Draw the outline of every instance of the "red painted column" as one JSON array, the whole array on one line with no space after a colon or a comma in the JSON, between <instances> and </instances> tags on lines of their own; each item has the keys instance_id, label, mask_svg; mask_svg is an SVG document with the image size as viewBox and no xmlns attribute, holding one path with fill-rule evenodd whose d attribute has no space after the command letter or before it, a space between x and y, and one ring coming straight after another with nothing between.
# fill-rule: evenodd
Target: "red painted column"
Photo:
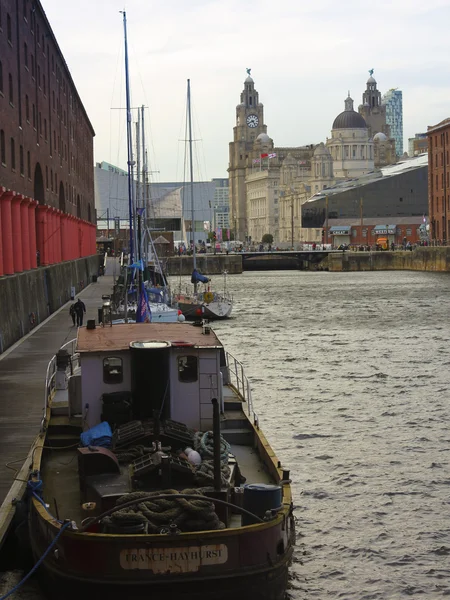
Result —
<instances>
[{"instance_id":1,"label":"red painted column","mask_svg":"<svg viewBox=\"0 0 450 600\"><path fill-rule=\"evenodd\" d=\"M14 272L19 273L23 271L22 236L21 212L20 207L23 196L19 194L13 197L11 207L12 205L12 228L13 250L13 256Z\"/></svg>"},{"instance_id":2,"label":"red painted column","mask_svg":"<svg viewBox=\"0 0 450 600\"><path fill-rule=\"evenodd\" d=\"M40 254L40 265L45 266L49 264L48 251L48 234L47 217L48 205L38 205L37 210L38 217L37 218L37 232L38 250Z\"/></svg>"},{"instance_id":3,"label":"red painted column","mask_svg":"<svg viewBox=\"0 0 450 600\"><path fill-rule=\"evenodd\" d=\"M48 238L48 262L50 265L55 263L54 256L54 234L55 236L54 227L54 211L53 207L48 206L47 209Z\"/></svg>"},{"instance_id":4,"label":"red painted column","mask_svg":"<svg viewBox=\"0 0 450 600\"><path fill-rule=\"evenodd\" d=\"M83 239L81 226L81 222L78 218L76 223L77 231L77 258L83 257L82 256L82 239Z\"/></svg>"},{"instance_id":5,"label":"red painted column","mask_svg":"<svg viewBox=\"0 0 450 600\"><path fill-rule=\"evenodd\" d=\"M67 237L67 221L68 223L67 215L61 212L60 219L60 231L61 253L61 260L64 261L68 260L67 257L67 247L66 243Z\"/></svg>"},{"instance_id":6,"label":"red painted column","mask_svg":"<svg viewBox=\"0 0 450 600\"><path fill-rule=\"evenodd\" d=\"M13 244L12 221L12 201L16 192L8 191L2 195L1 201L2 229L2 238L3 260L4 274L9 275L14 274Z\"/></svg>"},{"instance_id":7,"label":"red painted column","mask_svg":"<svg viewBox=\"0 0 450 600\"><path fill-rule=\"evenodd\" d=\"M57 228L56 232L57 248L57 261L58 263L62 262L62 246L61 227L63 218L63 213L59 210L57 210L56 215L56 220Z\"/></svg>"},{"instance_id":8,"label":"red painted column","mask_svg":"<svg viewBox=\"0 0 450 600\"><path fill-rule=\"evenodd\" d=\"M2 229L1 222L2 224L1 213L1 202L2 202L1 198L3 194L7 191L4 187L0 186L0 276L4 276L3 258L3 254L2 237L1 239L2 233Z\"/></svg>"},{"instance_id":9,"label":"red painted column","mask_svg":"<svg viewBox=\"0 0 450 600\"><path fill-rule=\"evenodd\" d=\"M70 260L73 260L75 257L76 248L75 229L75 219L73 215L71 215L70 218L70 236L69 234L70 242Z\"/></svg>"},{"instance_id":10,"label":"red painted column","mask_svg":"<svg viewBox=\"0 0 450 600\"><path fill-rule=\"evenodd\" d=\"M22 265L24 271L30 270L30 243L29 220L29 213L28 208L30 201L30 199L26 197L22 197L20 208L22 228Z\"/></svg>"},{"instance_id":11,"label":"red painted column","mask_svg":"<svg viewBox=\"0 0 450 600\"><path fill-rule=\"evenodd\" d=\"M31 198L28 207L29 236L29 249L30 255L29 259L30 263L30 268L32 269L37 267L37 258L36 254L37 250L36 225L36 208L38 203Z\"/></svg>"}]
</instances>

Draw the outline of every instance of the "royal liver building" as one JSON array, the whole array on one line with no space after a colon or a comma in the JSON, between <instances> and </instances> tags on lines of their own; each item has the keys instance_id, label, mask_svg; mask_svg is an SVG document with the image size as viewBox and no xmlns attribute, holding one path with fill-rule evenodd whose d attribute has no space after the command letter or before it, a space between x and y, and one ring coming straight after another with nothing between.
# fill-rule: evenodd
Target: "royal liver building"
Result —
<instances>
[{"instance_id":1,"label":"royal liver building","mask_svg":"<svg viewBox=\"0 0 450 600\"><path fill-rule=\"evenodd\" d=\"M370 93L374 97L372 102L365 101L357 113L354 109L354 103L349 94L344 103L344 111L337 116L332 125L331 136L323 143L294 147L275 147L264 123L264 110L249 70L236 110L236 124L233 130L233 140L229 146L229 169L230 227L237 239L246 243L259 243L265 234L272 234L276 245L289 246L304 242L321 242L322 229L302 228L301 207L311 196L343 180L362 176L377 168L395 161L395 152L391 152L391 143L383 109L380 105L376 83L371 74L363 100Z\"/></svg>"}]
</instances>

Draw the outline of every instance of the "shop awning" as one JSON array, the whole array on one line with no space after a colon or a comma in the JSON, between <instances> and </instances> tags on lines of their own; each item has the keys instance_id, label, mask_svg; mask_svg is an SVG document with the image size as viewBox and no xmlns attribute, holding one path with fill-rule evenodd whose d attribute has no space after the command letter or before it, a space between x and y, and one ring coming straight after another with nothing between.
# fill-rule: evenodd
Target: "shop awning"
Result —
<instances>
[{"instance_id":1,"label":"shop awning","mask_svg":"<svg viewBox=\"0 0 450 600\"><path fill-rule=\"evenodd\" d=\"M350 235L351 231L351 226L331 226L329 232L332 235Z\"/></svg>"},{"instance_id":2,"label":"shop awning","mask_svg":"<svg viewBox=\"0 0 450 600\"><path fill-rule=\"evenodd\" d=\"M390 234L394 235L396 232L396 226L394 225L389 225L383 224L385 225L376 225L374 228L375 234L379 235L384 234Z\"/></svg>"}]
</instances>

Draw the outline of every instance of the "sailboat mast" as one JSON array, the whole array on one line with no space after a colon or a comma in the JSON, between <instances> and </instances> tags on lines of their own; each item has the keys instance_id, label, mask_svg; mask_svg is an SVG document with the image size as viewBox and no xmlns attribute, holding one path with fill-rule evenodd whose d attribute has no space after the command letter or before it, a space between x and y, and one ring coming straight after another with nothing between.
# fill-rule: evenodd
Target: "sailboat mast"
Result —
<instances>
[{"instance_id":1,"label":"sailboat mast","mask_svg":"<svg viewBox=\"0 0 450 600\"><path fill-rule=\"evenodd\" d=\"M190 185L191 207L191 229L192 233L193 253L193 269L196 269L196 256L195 233L194 208L194 192L193 169L192 137L191 105L190 84L190 79L188 79L187 98L188 117L189 139L189 145L190 167ZM194 287L195 293L197 290L197 283L194 283Z\"/></svg>"},{"instance_id":2,"label":"sailboat mast","mask_svg":"<svg viewBox=\"0 0 450 600\"><path fill-rule=\"evenodd\" d=\"M129 211L130 259L129 264L133 263L134 248L133 239L133 218L134 196L133 173L133 168L134 164L133 157L132 128L132 120L130 102L129 70L128 63L127 23L126 20L126 11L123 11L124 38L125 52L125 66L126 88L126 102L127 124L128 159L127 163L128 167L128 195Z\"/></svg>"}]
</instances>

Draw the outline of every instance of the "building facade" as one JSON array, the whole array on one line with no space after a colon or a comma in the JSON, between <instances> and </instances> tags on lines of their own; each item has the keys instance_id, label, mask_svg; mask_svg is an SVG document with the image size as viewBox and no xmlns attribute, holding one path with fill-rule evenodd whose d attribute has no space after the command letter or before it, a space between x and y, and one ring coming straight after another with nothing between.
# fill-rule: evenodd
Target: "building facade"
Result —
<instances>
[{"instance_id":1,"label":"building facade","mask_svg":"<svg viewBox=\"0 0 450 600\"><path fill-rule=\"evenodd\" d=\"M430 238L446 245L450 229L450 146L449 142L450 122L449 117L438 124L427 128L428 142L428 199L430 230Z\"/></svg>"},{"instance_id":2,"label":"building facade","mask_svg":"<svg viewBox=\"0 0 450 600\"><path fill-rule=\"evenodd\" d=\"M402 91L397 89L391 89L383 95L382 101L385 108L386 122L390 129L390 134L395 141L395 148L397 156L400 157L403 155L403 110Z\"/></svg>"},{"instance_id":3,"label":"building facade","mask_svg":"<svg viewBox=\"0 0 450 600\"><path fill-rule=\"evenodd\" d=\"M421 233L422 217L412 217L389 217L384 223L382 218L340 219L329 219L327 225L324 225L324 237L334 248L338 248L343 244L357 247L361 246L374 248L383 244L385 250L386 240L389 248L393 243L395 247L402 246L408 243L414 244L421 241L422 237Z\"/></svg>"},{"instance_id":4,"label":"building facade","mask_svg":"<svg viewBox=\"0 0 450 600\"><path fill-rule=\"evenodd\" d=\"M93 138L95 134L78 94L56 39L39 0L2 0L0 7L0 199L2 223L2 238L0 257L0 275L11 274L34 268L37 264L46 265L95 254L95 216L93 166Z\"/></svg>"},{"instance_id":5,"label":"building facade","mask_svg":"<svg viewBox=\"0 0 450 600\"><path fill-rule=\"evenodd\" d=\"M428 137L427 133L416 133L414 138L408 138L408 154L410 157L429 152L428 151Z\"/></svg>"},{"instance_id":6,"label":"building facade","mask_svg":"<svg viewBox=\"0 0 450 600\"><path fill-rule=\"evenodd\" d=\"M333 174L336 179L341 179L357 177L374 169L373 141L369 137L369 131L364 119L361 115L353 109L353 100L349 95L345 101L345 110L337 116L333 123L331 134L331 138L328 138L326 144L333 160Z\"/></svg>"}]
</instances>

